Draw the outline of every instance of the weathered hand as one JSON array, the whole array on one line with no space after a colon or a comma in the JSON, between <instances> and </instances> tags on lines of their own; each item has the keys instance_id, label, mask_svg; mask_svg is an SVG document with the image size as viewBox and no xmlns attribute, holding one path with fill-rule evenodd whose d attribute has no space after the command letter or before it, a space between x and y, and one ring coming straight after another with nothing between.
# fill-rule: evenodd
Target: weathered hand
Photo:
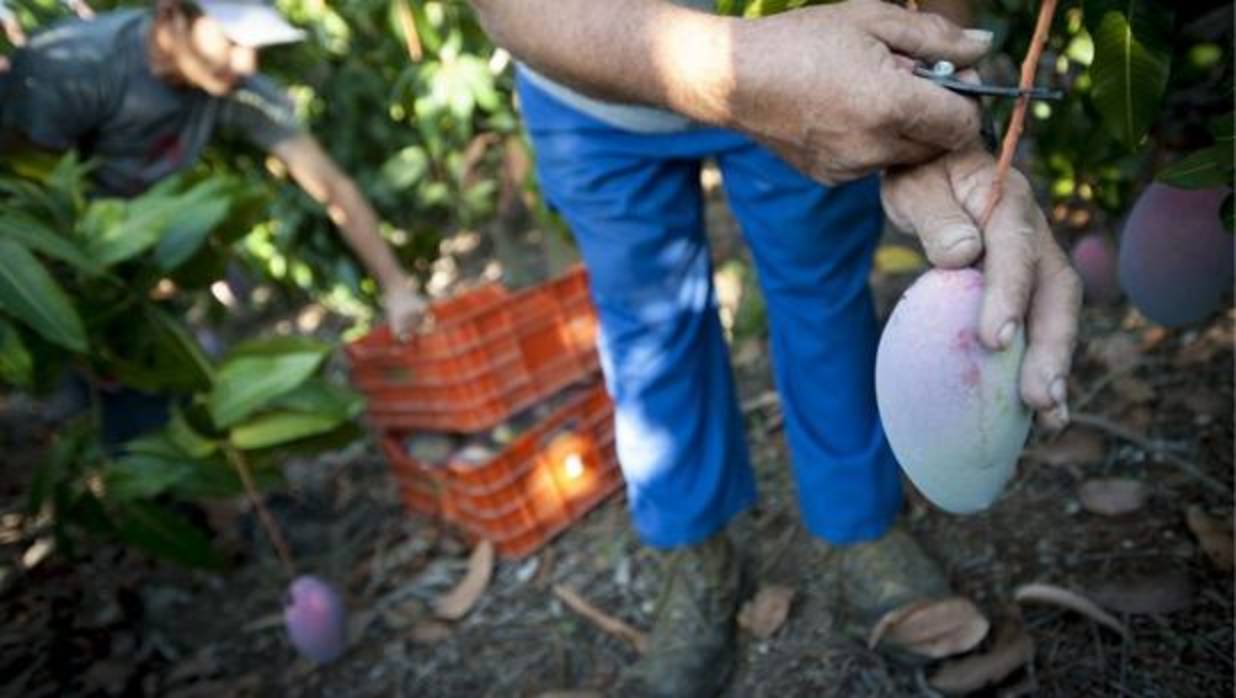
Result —
<instances>
[{"instance_id":1,"label":"weathered hand","mask_svg":"<svg viewBox=\"0 0 1236 698\"><path fill-rule=\"evenodd\" d=\"M979 339L992 350L1009 346L1019 326L1025 324L1028 346L1020 377L1021 398L1050 426L1059 427L1067 423L1067 380L1076 338L1081 296L1081 282L1055 241L1026 178L1014 169L1009 171L1000 200L985 228L979 226L996 173L996 160L977 144L945 155L926 164L892 170L884 175L882 193L884 208L895 226L918 235L932 264L946 268L964 267L983 257L982 266L987 280L979 322Z\"/></svg>"},{"instance_id":2,"label":"weathered hand","mask_svg":"<svg viewBox=\"0 0 1236 698\"><path fill-rule=\"evenodd\" d=\"M980 124L979 104L911 74L914 61L948 60L961 69L974 63L990 48L990 32L965 30L934 14L912 12L878 0L852 0L739 23L734 36L733 81L727 110L729 125L753 135L808 175L827 184L848 181L893 165L918 163L963 146L978 135Z\"/></svg>"},{"instance_id":3,"label":"weathered hand","mask_svg":"<svg viewBox=\"0 0 1236 698\"><path fill-rule=\"evenodd\" d=\"M393 334L402 341L407 339L416 329L427 307L427 301L409 284L399 284L386 291L384 295L383 302L386 318Z\"/></svg>"}]
</instances>

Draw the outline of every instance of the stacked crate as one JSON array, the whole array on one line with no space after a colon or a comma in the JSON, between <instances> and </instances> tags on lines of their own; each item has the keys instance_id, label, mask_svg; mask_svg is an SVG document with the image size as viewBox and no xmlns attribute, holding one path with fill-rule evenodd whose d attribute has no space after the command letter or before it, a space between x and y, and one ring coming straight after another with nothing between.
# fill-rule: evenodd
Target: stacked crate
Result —
<instances>
[{"instance_id":1,"label":"stacked crate","mask_svg":"<svg viewBox=\"0 0 1236 698\"><path fill-rule=\"evenodd\" d=\"M559 278L515 293L497 284L482 286L431 307L428 329L404 343L396 342L384 327L347 346L354 385L366 396L368 414L410 509L449 520L474 537L490 539L501 554L515 558L531 553L622 485L613 445L613 409L599 376L595 346L596 324L584 270L578 266Z\"/></svg>"}]
</instances>

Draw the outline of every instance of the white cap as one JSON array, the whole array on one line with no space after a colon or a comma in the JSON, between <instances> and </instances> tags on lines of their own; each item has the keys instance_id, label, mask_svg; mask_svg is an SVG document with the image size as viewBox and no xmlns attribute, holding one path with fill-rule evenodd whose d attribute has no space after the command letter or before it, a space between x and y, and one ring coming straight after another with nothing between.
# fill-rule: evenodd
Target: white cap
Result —
<instances>
[{"instance_id":1,"label":"white cap","mask_svg":"<svg viewBox=\"0 0 1236 698\"><path fill-rule=\"evenodd\" d=\"M270 5L260 0L197 0L196 4L201 8L203 14L220 24L226 36L238 45L255 48L299 41L304 38L305 32L293 26L283 18L281 14Z\"/></svg>"}]
</instances>

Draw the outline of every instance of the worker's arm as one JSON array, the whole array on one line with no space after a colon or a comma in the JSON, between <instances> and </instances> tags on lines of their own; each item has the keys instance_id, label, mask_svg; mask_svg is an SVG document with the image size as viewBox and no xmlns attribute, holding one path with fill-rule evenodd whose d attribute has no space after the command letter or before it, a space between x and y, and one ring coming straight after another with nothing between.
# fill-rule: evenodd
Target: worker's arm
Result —
<instances>
[{"instance_id":1,"label":"worker's arm","mask_svg":"<svg viewBox=\"0 0 1236 698\"><path fill-rule=\"evenodd\" d=\"M906 56L929 61L946 59L961 67L973 64L989 47L990 33L966 31L932 13L914 13L877 0L858 0L800 10L757 20L743 20L690 10L663 0L596 2L592 0L470 0L493 39L539 72L597 97L664 106L700 122L743 130L765 143L804 172L824 182L846 181L897 163L918 162L963 145L979 132L978 104L913 76Z\"/></svg>"},{"instance_id":2,"label":"worker's arm","mask_svg":"<svg viewBox=\"0 0 1236 698\"><path fill-rule=\"evenodd\" d=\"M302 133L275 144L271 151L286 167L299 186L314 199L322 204L348 244L382 288L384 308L392 331L401 336L411 331L424 308L424 302L388 245L379 232L377 216L354 182L345 175L310 135Z\"/></svg>"}]
</instances>

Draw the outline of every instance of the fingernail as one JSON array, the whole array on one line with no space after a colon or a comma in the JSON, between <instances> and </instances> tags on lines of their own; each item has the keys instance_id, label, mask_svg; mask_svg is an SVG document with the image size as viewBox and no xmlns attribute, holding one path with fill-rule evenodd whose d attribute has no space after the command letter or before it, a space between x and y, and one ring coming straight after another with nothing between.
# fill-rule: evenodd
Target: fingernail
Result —
<instances>
[{"instance_id":1,"label":"fingernail","mask_svg":"<svg viewBox=\"0 0 1236 698\"><path fill-rule=\"evenodd\" d=\"M987 30L970 28L972 29L964 29L964 35L969 39L984 43L991 43L994 37L993 32Z\"/></svg>"},{"instance_id":2,"label":"fingernail","mask_svg":"<svg viewBox=\"0 0 1236 698\"><path fill-rule=\"evenodd\" d=\"M1061 429L1068 425L1070 416L1068 407L1066 402L1059 402L1054 412L1055 417L1059 424Z\"/></svg>"},{"instance_id":3,"label":"fingernail","mask_svg":"<svg viewBox=\"0 0 1236 698\"><path fill-rule=\"evenodd\" d=\"M1007 349L1012 343L1017 330L1017 323L1014 321L1007 321L999 331L997 337L997 342L1000 349Z\"/></svg>"},{"instance_id":4,"label":"fingernail","mask_svg":"<svg viewBox=\"0 0 1236 698\"><path fill-rule=\"evenodd\" d=\"M1058 377L1049 385L1049 395L1057 406L1065 406L1067 399L1067 386L1064 378Z\"/></svg>"}]
</instances>

